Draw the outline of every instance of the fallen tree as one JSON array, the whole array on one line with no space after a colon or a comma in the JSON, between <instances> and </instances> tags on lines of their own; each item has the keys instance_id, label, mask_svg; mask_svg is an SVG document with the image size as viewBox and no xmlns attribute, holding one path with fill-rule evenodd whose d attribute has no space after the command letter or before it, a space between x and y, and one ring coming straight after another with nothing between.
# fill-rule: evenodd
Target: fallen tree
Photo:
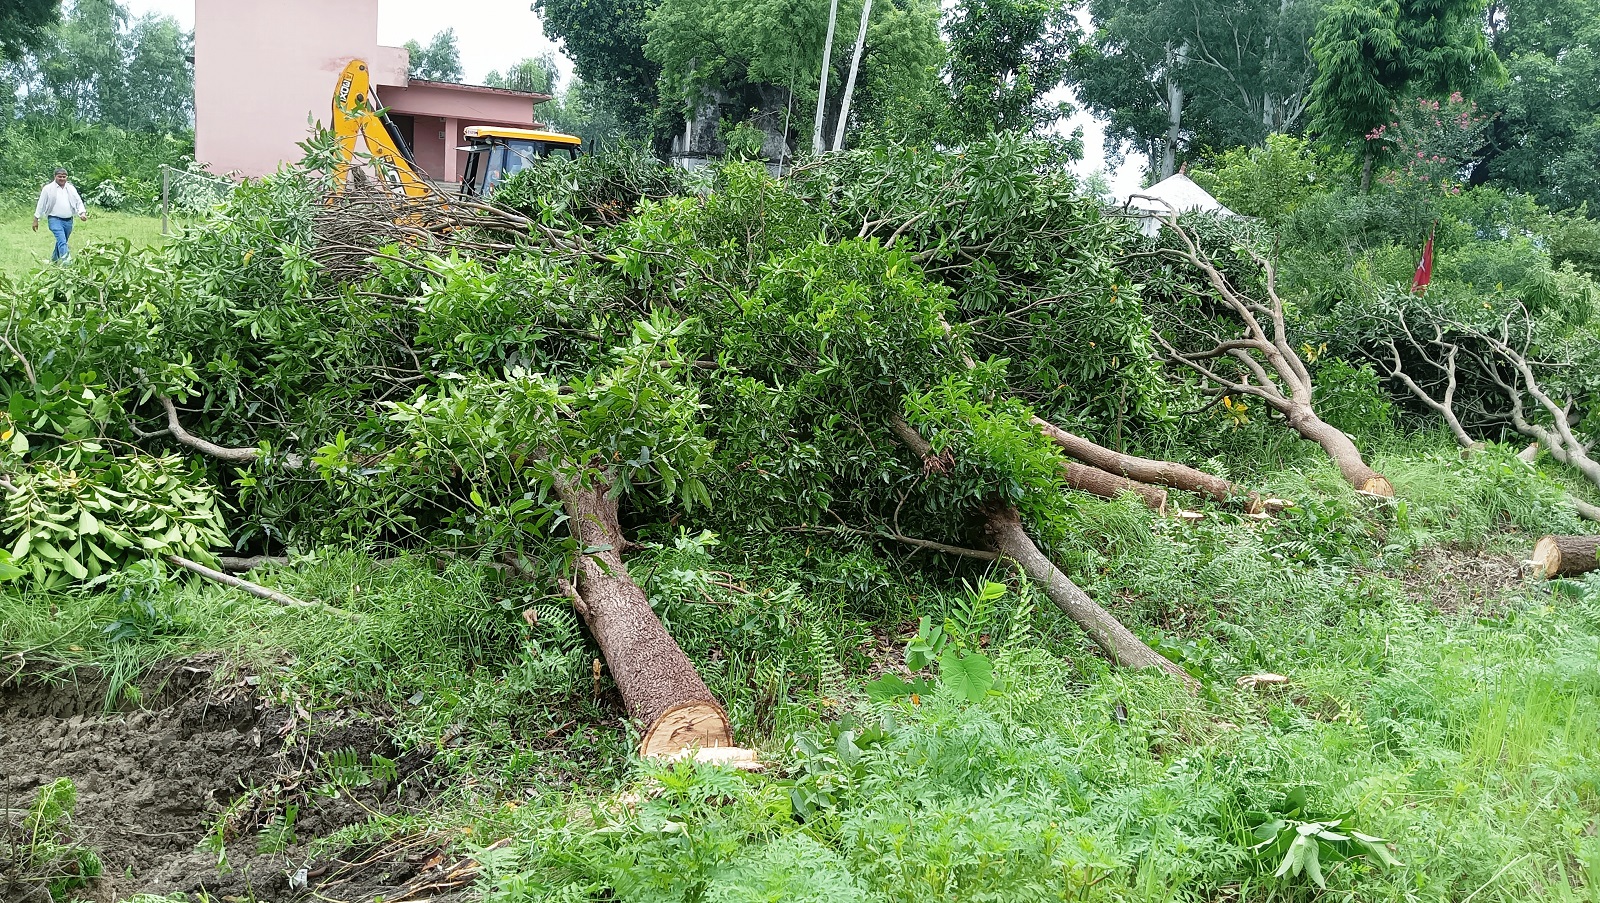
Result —
<instances>
[{"instance_id":1,"label":"fallen tree","mask_svg":"<svg viewBox=\"0 0 1600 903\"><path fill-rule=\"evenodd\" d=\"M1218 501L1240 503L1253 513L1284 506L1228 481L1185 465L1122 454L1059 426L1059 412L1071 411L1074 421L1118 423L1127 418L1157 417L1169 387L1150 348L1151 326L1125 273L1112 264L1128 237L1119 222L1104 216L1042 144L998 136L960 155L920 154L909 148L887 148L830 157L796 172L798 190L829 212L824 221L838 237L877 238L888 247L908 250L929 276L951 292L950 318L969 344L968 366L992 357L1008 358L1007 391L1039 411L1038 425L1076 462L1144 485L1122 486L1091 471L1074 471L1067 476L1071 487L1101 496L1131 490L1157 511L1166 502L1153 487L1176 488Z\"/></svg>"},{"instance_id":2,"label":"fallen tree","mask_svg":"<svg viewBox=\"0 0 1600 903\"><path fill-rule=\"evenodd\" d=\"M555 486L581 547L575 559L575 579L559 578L560 588L570 599L600 647L630 717L641 730L640 755L649 758L669 758L690 749L734 746L728 717L691 662L651 609L648 598L631 576L620 552L624 545L616 499L610 495L611 486L600 480L557 478Z\"/></svg>"},{"instance_id":3,"label":"fallen tree","mask_svg":"<svg viewBox=\"0 0 1600 903\"><path fill-rule=\"evenodd\" d=\"M1015 505L1000 499L991 499L980 510L983 532L992 550L1043 588L1048 598L1083 631L1111 660L1124 667L1135 669L1154 668L1177 678L1193 690L1199 686L1183 669L1153 650L1124 625L1090 597L1040 551L1023 526L1021 514ZM897 414L890 418L890 427L901 443L916 456L925 473L946 473L948 465L919 432Z\"/></svg>"},{"instance_id":4,"label":"fallen tree","mask_svg":"<svg viewBox=\"0 0 1600 903\"><path fill-rule=\"evenodd\" d=\"M1116 452L1066 431L1036 416L1035 425L1067 454L1101 471L1121 476L1140 484L1166 486L1200 494L1221 502L1240 500L1249 513L1258 513L1280 510L1289 504L1282 500L1268 499L1219 477L1179 463L1143 458Z\"/></svg>"},{"instance_id":5,"label":"fallen tree","mask_svg":"<svg viewBox=\"0 0 1600 903\"><path fill-rule=\"evenodd\" d=\"M1278 293L1274 263L1246 244L1240 246L1255 266L1265 300L1252 295L1238 278L1229 276L1206 249L1198 233L1183 225L1175 214L1161 216L1162 236L1175 236L1177 244L1158 244L1154 250L1131 253L1132 258L1150 258L1192 268L1210 291L1202 296L1200 305L1184 309L1188 316L1170 312L1164 324L1153 333L1168 362L1196 374L1213 394L1255 397L1282 416L1301 437L1322 446L1352 488L1379 496L1392 496L1395 492L1389 480L1368 465L1351 437L1320 418L1314 407L1315 389L1311 374L1289 337L1283 299ZM1216 303L1221 315L1205 316L1204 306ZM1177 295L1195 294L1195 289L1181 284L1174 290Z\"/></svg>"},{"instance_id":6,"label":"fallen tree","mask_svg":"<svg viewBox=\"0 0 1600 903\"><path fill-rule=\"evenodd\" d=\"M1369 355L1377 370L1403 386L1408 394L1441 418L1464 453L1479 450L1485 438L1503 434L1506 429L1534 443L1517 456L1530 464L1541 447L1557 462L1571 467L1596 487L1600 487L1600 461L1592 456L1594 441L1579 433L1584 406L1569 392L1559 401L1546 385L1547 375L1581 369L1574 360L1544 359L1534 351L1538 332L1535 316L1523 303L1504 304L1498 317L1473 310L1470 317L1409 295L1391 299L1349 317L1355 344L1380 347L1384 352ZM1581 518L1600 522L1600 507L1569 494L1566 501Z\"/></svg>"},{"instance_id":7,"label":"fallen tree","mask_svg":"<svg viewBox=\"0 0 1600 903\"><path fill-rule=\"evenodd\" d=\"M1149 508L1159 514L1167 513L1168 493L1163 489L1103 470L1099 468L1074 461L1067 461L1062 464L1063 481L1070 488L1108 499L1114 499L1126 494L1134 494Z\"/></svg>"},{"instance_id":8,"label":"fallen tree","mask_svg":"<svg viewBox=\"0 0 1600 903\"><path fill-rule=\"evenodd\" d=\"M669 635L624 561L620 498L645 486L662 486L664 498L694 509L711 501L696 473L707 464L709 447L700 430L698 394L682 380L691 366L674 345L684 328L661 328L659 323L637 323L631 342L604 355L606 363L574 387L528 373L503 380L478 378L434 396L392 405L391 419L404 428L381 467L386 481L398 487L422 487L441 480L467 481L480 544L504 550L501 555L526 576L541 572L535 562L561 561L553 577L558 593L570 601L597 643L628 714L640 733L640 755L670 758L688 749L733 746L728 715L676 641ZM565 528L553 547L547 530L558 523ZM548 489L555 499L533 504Z\"/></svg>"}]
</instances>

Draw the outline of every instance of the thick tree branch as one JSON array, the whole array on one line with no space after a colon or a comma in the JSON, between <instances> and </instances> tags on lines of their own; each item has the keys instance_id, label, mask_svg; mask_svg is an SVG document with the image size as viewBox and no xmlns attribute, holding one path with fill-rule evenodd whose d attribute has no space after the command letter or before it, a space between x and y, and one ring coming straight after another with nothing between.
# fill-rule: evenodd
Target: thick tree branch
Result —
<instances>
[{"instance_id":1,"label":"thick tree branch","mask_svg":"<svg viewBox=\"0 0 1600 903\"><path fill-rule=\"evenodd\" d=\"M243 465L252 463L260 457L262 451L258 448L232 448L221 446L195 436L183 428L174 404L168 396L160 395L158 400L165 410L167 418L167 428L173 439L208 456L230 463Z\"/></svg>"}]
</instances>

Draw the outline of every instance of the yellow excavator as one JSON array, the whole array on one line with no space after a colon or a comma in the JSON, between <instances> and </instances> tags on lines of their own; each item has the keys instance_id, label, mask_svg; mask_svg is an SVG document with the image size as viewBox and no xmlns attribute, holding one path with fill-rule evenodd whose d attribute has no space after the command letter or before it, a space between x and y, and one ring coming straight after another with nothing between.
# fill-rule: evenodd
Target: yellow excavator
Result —
<instances>
[{"instance_id":1,"label":"yellow excavator","mask_svg":"<svg viewBox=\"0 0 1600 903\"><path fill-rule=\"evenodd\" d=\"M382 180L403 196L421 198L435 190L418 166L402 135L384 113L376 95L365 60L352 60L340 73L332 103L332 125L339 151L339 162L334 176L339 191L347 184L355 158L358 139L363 140ZM581 138L549 131L488 126L468 126L464 131L468 156L460 191L463 197L487 197L500 183L536 160L553 156L575 159L581 148Z\"/></svg>"}]
</instances>

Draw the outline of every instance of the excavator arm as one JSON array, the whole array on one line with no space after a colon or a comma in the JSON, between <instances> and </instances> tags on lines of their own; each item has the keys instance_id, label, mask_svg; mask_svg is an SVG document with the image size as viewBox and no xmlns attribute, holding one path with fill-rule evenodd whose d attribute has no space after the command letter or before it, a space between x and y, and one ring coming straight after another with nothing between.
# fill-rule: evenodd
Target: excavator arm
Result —
<instances>
[{"instance_id":1,"label":"excavator arm","mask_svg":"<svg viewBox=\"0 0 1600 903\"><path fill-rule=\"evenodd\" d=\"M357 59L350 62L340 74L332 104L332 126L337 142L339 158L335 173L335 191L342 191L349 177L349 169L354 165L358 138L363 140L383 179L408 197L425 197L433 191L415 165L400 139L383 116L371 82L369 69L365 61Z\"/></svg>"}]
</instances>

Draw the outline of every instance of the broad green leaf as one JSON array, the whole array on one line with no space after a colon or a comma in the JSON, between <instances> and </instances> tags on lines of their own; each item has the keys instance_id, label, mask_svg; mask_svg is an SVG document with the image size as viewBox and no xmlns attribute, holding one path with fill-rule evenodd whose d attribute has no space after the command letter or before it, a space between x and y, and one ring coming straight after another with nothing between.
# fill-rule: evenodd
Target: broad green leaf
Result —
<instances>
[{"instance_id":1,"label":"broad green leaf","mask_svg":"<svg viewBox=\"0 0 1600 903\"><path fill-rule=\"evenodd\" d=\"M88 571L78 560L70 556L64 556L61 560L62 567L67 573L76 579L81 580L88 578Z\"/></svg>"},{"instance_id":2,"label":"broad green leaf","mask_svg":"<svg viewBox=\"0 0 1600 903\"><path fill-rule=\"evenodd\" d=\"M24 575L28 572L15 565L10 554L0 549L0 583L12 581Z\"/></svg>"},{"instance_id":3,"label":"broad green leaf","mask_svg":"<svg viewBox=\"0 0 1600 903\"><path fill-rule=\"evenodd\" d=\"M948 646L940 658L940 683L958 695L974 703L983 699L994 684L993 665L986 655L976 652L962 654L953 646Z\"/></svg>"},{"instance_id":4,"label":"broad green leaf","mask_svg":"<svg viewBox=\"0 0 1600 903\"><path fill-rule=\"evenodd\" d=\"M911 694L911 684L896 674L890 672L866 684L866 688L869 698L878 701L886 701L906 697Z\"/></svg>"}]
</instances>

